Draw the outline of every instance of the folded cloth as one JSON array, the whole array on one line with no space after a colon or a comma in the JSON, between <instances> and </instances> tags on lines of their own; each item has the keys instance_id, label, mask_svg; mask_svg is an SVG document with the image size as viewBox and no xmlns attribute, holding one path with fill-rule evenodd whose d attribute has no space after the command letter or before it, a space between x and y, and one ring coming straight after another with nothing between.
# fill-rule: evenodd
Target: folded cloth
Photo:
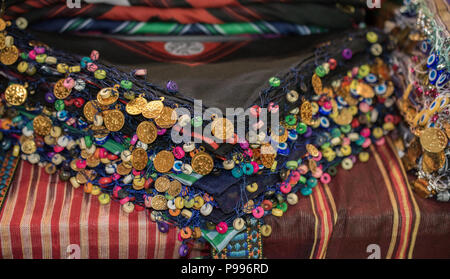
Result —
<instances>
[{"instance_id":1,"label":"folded cloth","mask_svg":"<svg viewBox=\"0 0 450 279\"><path fill-rule=\"evenodd\" d=\"M283 4L285 3L270 3L262 5L257 5L234 7L236 6L216 8L158 8L142 6L116 6L105 4L86 4L80 9L67 6L66 3L55 3L54 5L44 6L38 2L33 1L28 4L34 8L24 9L14 6L9 7L6 11L7 18L15 18L19 16L23 17L31 23L44 19L53 18L64 18L81 17L95 19L125 21L136 21L143 22L156 21L177 22L182 24L199 23L217 24L233 22L278 21L289 22L302 25L312 25L335 29L340 28L350 28L354 23L363 20L364 9L354 9L350 11L339 9L334 5L325 5L313 3Z\"/></svg>"},{"instance_id":2,"label":"folded cloth","mask_svg":"<svg viewBox=\"0 0 450 279\"><path fill-rule=\"evenodd\" d=\"M166 35L230 35L263 35L267 34L284 35L306 35L324 33L327 29L319 27L301 25L284 22L267 22L263 21L255 22L245 22L214 24L183 24L167 22L145 22L123 21L98 20L83 18L61 18L46 20L33 24L32 28L39 31L65 33L63 32L101 32L107 34L147 35L149 34Z\"/></svg>"}]
</instances>

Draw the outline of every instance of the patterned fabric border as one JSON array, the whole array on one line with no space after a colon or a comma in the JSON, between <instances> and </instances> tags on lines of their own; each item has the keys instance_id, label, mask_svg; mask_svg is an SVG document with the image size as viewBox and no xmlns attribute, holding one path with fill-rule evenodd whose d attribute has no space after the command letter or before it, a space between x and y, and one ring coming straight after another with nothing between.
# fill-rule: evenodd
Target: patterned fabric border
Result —
<instances>
[{"instance_id":1,"label":"patterned fabric border","mask_svg":"<svg viewBox=\"0 0 450 279\"><path fill-rule=\"evenodd\" d=\"M1 211L3 204L3 203L7 196L9 191L10 186L11 186L16 169L20 159L17 157L12 156L11 153L7 153L9 154L0 154L0 162L2 162L0 169L0 211Z\"/></svg>"}]
</instances>

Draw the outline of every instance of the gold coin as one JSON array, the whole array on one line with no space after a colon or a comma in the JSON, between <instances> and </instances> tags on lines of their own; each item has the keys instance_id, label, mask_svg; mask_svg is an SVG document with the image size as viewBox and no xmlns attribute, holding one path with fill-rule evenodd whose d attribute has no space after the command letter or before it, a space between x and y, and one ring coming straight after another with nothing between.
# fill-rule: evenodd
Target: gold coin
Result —
<instances>
[{"instance_id":1,"label":"gold coin","mask_svg":"<svg viewBox=\"0 0 450 279\"><path fill-rule=\"evenodd\" d=\"M375 93L372 87L367 84L363 82L359 82L356 89L357 94L365 98L373 98L375 94Z\"/></svg>"},{"instance_id":2,"label":"gold coin","mask_svg":"<svg viewBox=\"0 0 450 279\"><path fill-rule=\"evenodd\" d=\"M334 122L339 125L346 125L350 124L353 119L353 116L351 112L348 108L343 108L339 113L339 115L333 118Z\"/></svg>"},{"instance_id":3,"label":"gold coin","mask_svg":"<svg viewBox=\"0 0 450 279\"><path fill-rule=\"evenodd\" d=\"M215 118L211 125L211 131L214 136L221 140L226 140L232 138L234 134L234 126L232 122L226 118L217 118L216 120Z\"/></svg>"},{"instance_id":4,"label":"gold coin","mask_svg":"<svg viewBox=\"0 0 450 279\"><path fill-rule=\"evenodd\" d=\"M312 107L309 101L304 101L301 106L300 111L301 120L305 123L307 124L311 121L312 117Z\"/></svg>"},{"instance_id":5,"label":"gold coin","mask_svg":"<svg viewBox=\"0 0 450 279\"><path fill-rule=\"evenodd\" d=\"M85 117L88 121L93 122L94 120L95 115L98 114L100 109L99 104L97 101L93 100L92 101L88 101L84 106L83 111L83 113Z\"/></svg>"},{"instance_id":6,"label":"gold coin","mask_svg":"<svg viewBox=\"0 0 450 279\"><path fill-rule=\"evenodd\" d=\"M172 152L166 150L162 150L164 151L161 151L157 154L156 155L153 161L154 166L157 171L161 173L165 173L169 172L172 168L175 160L173 155Z\"/></svg>"},{"instance_id":7,"label":"gold coin","mask_svg":"<svg viewBox=\"0 0 450 279\"><path fill-rule=\"evenodd\" d=\"M445 132L448 138L450 138L450 123L446 123L442 124L444 125Z\"/></svg>"},{"instance_id":8,"label":"gold coin","mask_svg":"<svg viewBox=\"0 0 450 279\"><path fill-rule=\"evenodd\" d=\"M86 158L86 162L88 167L94 168L98 166L100 163L100 159L94 156L95 155L90 155L90 156Z\"/></svg>"},{"instance_id":9,"label":"gold coin","mask_svg":"<svg viewBox=\"0 0 450 279\"><path fill-rule=\"evenodd\" d=\"M90 157L91 155L86 149L82 149L84 150L81 150L80 155L83 159L86 159Z\"/></svg>"},{"instance_id":10,"label":"gold coin","mask_svg":"<svg viewBox=\"0 0 450 279\"><path fill-rule=\"evenodd\" d=\"M79 169L76 165L76 163L78 159L73 159L70 164L70 168L74 171L81 171L81 169Z\"/></svg>"},{"instance_id":11,"label":"gold coin","mask_svg":"<svg viewBox=\"0 0 450 279\"><path fill-rule=\"evenodd\" d=\"M157 136L157 130L155 126L152 122L146 121L142 121L138 126L136 130L136 132L138 139L142 142L146 144L150 144L154 142L156 140Z\"/></svg>"},{"instance_id":12,"label":"gold coin","mask_svg":"<svg viewBox=\"0 0 450 279\"><path fill-rule=\"evenodd\" d=\"M70 95L71 91L71 89L66 88L64 85L64 79L61 79L56 82L56 83L53 90L54 94L57 99L65 99Z\"/></svg>"},{"instance_id":13,"label":"gold coin","mask_svg":"<svg viewBox=\"0 0 450 279\"><path fill-rule=\"evenodd\" d=\"M10 65L14 64L17 60L19 56L19 51L16 46L13 45L13 46L3 48L0 52L0 62L4 64L5 65Z\"/></svg>"},{"instance_id":14,"label":"gold coin","mask_svg":"<svg viewBox=\"0 0 450 279\"><path fill-rule=\"evenodd\" d=\"M272 132L271 134L271 138L275 141L279 143L283 143L286 142L287 138L288 138L288 134L287 129L284 129L284 133L282 135L278 135Z\"/></svg>"},{"instance_id":15,"label":"gold coin","mask_svg":"<svg viewBox=\"0 0 450 279\"><path fill-rule=\"evenodd\" d=\"M137 98L136 98L127 103L126 108L127 113L131 115L138 115L142 113L145 109L147 104L147 100L145 98L139 97Z\"/></svg>"},{"instance_id":16,"label":"gold coin","mask_svg":"<svg viewBox=\"0 0 450 279\"><path fill-rule=\"evenodd\" d=\"M16 106L18 106L24 103L26 99L28 94L27 89L23 86L19 84L10 84L5 91L5 98L8 104Z\"/></svg>"},{"instance_id":17,"label":"gold coin","mask_svg":"<svg viewBox=\"0 0 450 279\"><path fill-rule=\"evenodd\" d=\"M132 169L133 168L128 166L123 162L121 163L117 166L117 173L120 175L125 176L129 174L131 171Z\"/></svg>"},{"instance_id":18,"label":"gold coin","mask_svg":"<svg viewBox=\"0 0 450 279\"><path fill-rule=\"evenodd\" d=\"M168 209L167 204L167 200L164 196L160 195L157 195L153 197L151 201L151 207L156 210L166 210Z\"/></svg>"},{"instance_id":19,"label":"gold coin","mask_svg":"<svg viewBox=\"0 0 450 279\"><path fill-rule=\"evenodd\" d=\"M162 101L165 99L162 96L161 100L157 100L151 101L146 104L145 108L142 113L143 116L149 119L151 119L159 117L164 107L164 105Z\"/></svg>"},{"instance_id":20,"label":"gold coin","mask_svg":"<svg viewBox=\"0 0 450 279\"><path fill-rule=\"evenodd\" d=\"M33 140L27 139L29 140L26 140L22 143L21 148L22 152L26 154L31 154L35 152L37 148L35 142Z\"/></svg>"},{"instance_id":21,"label":"gold coin","mask_svg":"<svg viewBox=\"0 0 450 279\"><path fill-rule=\"evenodd\" d=\"M322 86L322 82L320 78L317 74L313 74L311 82L315 93L319 95L322 94L323 89Z\"/></svg>"},{"instance_id":22,"label":"gold coin","mask_svg":"<svg viewBox=\"0 0 450 279\"><path fill-rule=\"evenodd\" d=\"M163 193L167 191L169 189L170 181L166 176L160 176L162 177L158 177L155 181L154 188L159 192Z\"/></svg>"},{"instance_id":23,"label":"gold coin","mask_svg":"<svg viewBox=\"0 0 450 279\"><path fill-rule=\"evenodd\" d=\"M6 47L6 36L2 33L0 33L0 50Z\"/></svg>"},{"instance_id":24,"label":"gold coin","mask_svg":"<svg viewBox=\"0 0 450 279\"><path fill-rule=\"evenodd\" d=\"M97 95L97 100L100 104L105 105L110 105L114 103L118 100L119 96L119 94L118 90L114 87L108 87L100 90ZM102 97L103 94L109 94L109 97L105 98Z\"/></svg>"},{"instance_id":25,"label":"gold coin","mask_svg":"<svg viewBox=\"0 0 450 279\"><path fill-rule=\"evenodd\" d=\"M112 110L110 110L103 112L103 117L105 126L109 131L116 132L120 130L121 130L124 125L125 121L125 118L122 112L116 109Z\"/></svg>"},{"instance_id":26,"label":"gold coin","mask_svg":"<svg viewBox=\"0 0 450 279\"><path fill-rule=\"evenodd\" d=\"M424 172L429 173L435 172L444 166L446 158L444 153L446 152L442 151L438 153L435 153L425 152L423 156L422 163L422 167L424 171Z\"/></svg>"},{"instance_id":27,"label":"gold coin","mask_svg":"<svg viewBox=\"0 0 450 279\"><path fill-rule=\"evenodd\" d=\"M260 155L261 161L265 168L271 168L273 164L276 157L276 152L274 148L269 144L265 144L261 146L261 150Z\"/></svg>"},{"instance_id":28,"label":"gold coin","mask_svg":"<svg viewBox=\"0 0 450 279\"><path fill-rule=\"evenodd\" d=\"M306 147L308 153L314 157L315 157L319 156L319 152L317 148L313 145L311 144L307 144Z\"/></svg>"},{"instance_id":29,"label":"gold coin","mask_svg":"<svg viewBox=\"0 0 450 279\"><path fill-rule=\"evenodd\" d=\"M420 142L423 148L427 151L433 153L437 153L443 150L447 145L448 139L445 133L441 130L437 128L430 127L430 128L425 129L420 136Z\"/></svg>"},{"instance_id":30,"label":"gold coin","mask_svg":"<svg viewBox=\"0 0 450 279\"><path fill-rule=\"evenodd\" d=\"M0 17L0 31L3 31L6 27L6 22L2 19Z\"/></svg>"},{"instance_id":31,"label":"gold coin","mask_svg":"<svg viewBox=\"0 0 450 279\"><path fill-rule=\"evenodd\" d=\"M50 118L46 116L42 115L37 115L33 120L33 128L36 134L43 136L49 135L51 131L52 126L52 122Z\"/></svg>"},{"instance_id":32,"label":"gold coin","mask_svg":"<svg viewBox=\"0 0 450 279\"><path fill-rule=\"evenodd\" d=\"M312 160L314 159L309 159L308 162L309 169L313 174L317 169L317 165L316 161Z\"/></svg>"},{"instance_id":33,"label":"gold coin","mask_svg":"<svg viewBox=\"0 0 450 279\"><path fill-rule=\"evenodd\" d=\"M173 197L177 196L181 191L182 186L180 182L178 180L174 180L169 183L169 189L167 191L168 194Z\"/></svg>"},{"instance_id":34,"label":"gold coin","mask_svg":"<svg viewBox=\"0 0 450 279\"><path fill-rule=\"evenodd\" d=\"M81 184L84 184L88 182L88 178L86 174L82 171L81 171L77 173L76 178L77 182Z\"/></svg>"},{"instance_id":35,"label":"gold coin","mask_svg":"<svg viewBox=\"0 0 450 279\"><path fill-rule=\"evenodd\" d=\"M192 159L191 165L192 165L193 170L197 173L201 175L206 175L210 173L213 169L214 165L214 162L211 156L205 152L198 152Z\"/></svg>"},{"instance_id":36,"label":"gold coin","mask_svg":"<svg viewBox=\"0 0 450 279\"><path fill-rule=\"evenodd\" d=\"M140 148L137 148L132 151L132 166L137 170L143 170L146 166L148 162L148 157L147 153L144 149Z\"/></svg>"},{"instance_id":37,"label":"gold coin","mask_svg":"<svg viewBox=\"0 0 450 279\"><path fill-rule=\"evenodd\" d=\"M177 114L175 110L169 107L164 107L161 112L159 116L160 117L155 118L155 121L158 126L162 128L170 128L176 123L177 119Z\"/></svg>"}]
</instances>

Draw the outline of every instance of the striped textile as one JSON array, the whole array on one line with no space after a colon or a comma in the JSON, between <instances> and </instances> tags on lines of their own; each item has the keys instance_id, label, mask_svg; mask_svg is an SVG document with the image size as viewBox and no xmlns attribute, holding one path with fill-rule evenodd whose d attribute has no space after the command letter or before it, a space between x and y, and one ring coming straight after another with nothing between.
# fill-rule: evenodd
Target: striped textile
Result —
<instances>
[{"instance_id":1,"label":"striped textile","mask_svg":"<svg viewBox=\"0 0 450 279\"><path fill-rule=\"evenodd\" d=\"M265 221L272 225L272 235L264 240L264 250L266 258L310 258L314 259L333 258L360 258L377 257L378 253L381 258L394 259L417 258L450 258L450 205L420 198L412 192L402 164L395 152L396 151L390 138L384 146L370 147L371 159L366 163L357 163L350 172L340 170L329 185L317 185L310 197L302 197L296 207L290 207L282 218L270 216Z\"/></svg>"},{"instance_id":2,"label":"striped textile","mask_svg":"<svg viewBox=\"0 0 450 279\"><path fill-rule=\"evenodd\" d=\"M65 2L48 5L47 1L35 0L29 0L21 4L8 6L5 13L6 19L12 19L23 16L31 25L40 20L55 18L70 18L79 17L103 20L130 21L147 22L151 21L160 22L176 22L182 24L204 23L211 24L218 24L234 22L279 21L283 21L303 25L312 25L335 29L350 28L355 23L363 19L364 13L362 9L356 9L352 14L340 9L333 5L327 5L314 2L306 3L268 3L263 5L229 6L214 8L159 8L144 6L117 6L105 4L83 4L80 9L67 6Z\"/></svg>"},{"instance_id":3,"label":"striped textile","mask_svg":"<svg viewBox=\"0 0 450 279\"><path fill-rule=\"evenodd\" d=\"M25 162L21 162L16 173L16 178L11 188L0 215L0 258L31 259L67 258L75 253L70 248L79 246L80 258L104 259L125 258L179 258L178 251L181 244L177 239L178 229L171 228L167 234L159 233L157 224L152 222L145 211L135 212L128 215L121 210L119 203L113 202L106 206L101 206L96 197L85 195L81 189L75 189L68 184L59 180L58 175L48 176L43 169ZM209 248L203 245L195 244L188 257L197 257L209 254Z\"/></svg>"},{"instance_id":4,"label":"striped textile","mask_svg":"<svg viewBox=\"0 0 450 279\"><path fill-rule=\"evenodd\" d=\"M230 35L263 35L267 34L284 35L306 35L324 33L327 29L319 27L301 25L283 22L267 22L263 21L247 23L249 22L214 24L203 24L199 23L191 24L184 24L165 22L145 22L125 21L97 20L85 18L63 18L46 20L34 24L32 29L39 31L63 33L67 32L86 32L90 31L108 34L145 35L221 35L229 36Z\"/></svg>"}]
</instances>

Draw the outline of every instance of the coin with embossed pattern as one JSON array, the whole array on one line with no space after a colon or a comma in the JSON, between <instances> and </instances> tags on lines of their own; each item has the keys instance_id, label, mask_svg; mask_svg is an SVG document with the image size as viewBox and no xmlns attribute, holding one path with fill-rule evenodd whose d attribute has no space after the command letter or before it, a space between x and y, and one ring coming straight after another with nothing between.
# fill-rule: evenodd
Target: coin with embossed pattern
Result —
<instances>
[{"instance_id":1,"label":"coin with embossed pattern","mask_svg":"<svg viewBox=\"0 0 450 279\"><path fill-rule=\"evenodd\" d=\"M158 177L155 181L154 186L157 191L162 193L166 192L169 188L170 182L169 178L165 176L160 176L162 177Z\"/></svg>"},{"instance_id":2,"label":"coin with embossed pattern","mask_svg":"<svg viewBox=\"0 0 450 279\"><path fill-rule=\"evenodd\" d=\"M52 126L52 122L50 118L44 115L37 115L33 120L33 128L36 134L43 136L49 135L51 131Z\"/></svg>"},{"instance_id":3,"label":"coin with embossed pattern","mask_svg":"<svg viewBox=\"0 0 450 279\"><path fill-rule=\"evenodd\" d=\"M161 112L159 116L160 117L155 118L155 121L158 126L162 128L170 128L176 123L177 119L177 114L175 110L169 107L164 107Z\"/></svg>"},{"instance_id":4,"label":"coin with embossed pattern","mask_svg":"<svg viewBox=\"0 0 450 279\"><path fill-rule=\"evenodd\" d=\"M148 162L148 157L147 153L144 149L140 148L137 148L132 151L132 166L137 170L143 170L146 166Z\"/></svg>"},{"instance_id":5,"label":"coin with embossed pattern","mask_svg":"<svg viewBox=\"0 0 450 279\"><path fill-rule=\"evenodd\" d=\"M173 155L172 152L166 150L162 150L164 151L161 151L157 154L156 155L153 161L154 166L157 171L162 173L166 173L170 171L172 168L175 160Z\"/></svg>"},{"instance_id":6,"label":"coin with embossed pattern","mask_svg":"<svg viewBox=\"0 0 450 279\"><path fill-rule=\"evenodd\" d=\"M423 148L427 151L433 153L437 153L442 151L447 145L448 139L445 133L440 129L432 127L425 129L420 136L420 142Z\"/></svg>"},{"instance_id":7,"label":"coin with embossed pattern","mask_svg":"<svg viewBox=\"0 0 450 279\"><path fill-rule=\"evenodd\" d=\"M157 136L157 130L155 126L152 122L148 121L142 121L138 126L136 130L136 133L139 140L144 143L149 144L153 143L156 140Z\"/></svg>"},{"instance_id":8,"label":"coin with embossed pattern","mask_svg":"<svg viewBox=\"0 0 450 279\"><path fill-rule=\"evenodd\" d=\"M23 85L17 84L10 84L5 91L5 98L8 104L16 106L18 106L24 103L28 95L27 90Z\"/></svg>"},{"instance_id":9,"label":"coin with embossed pattern","mask_svg":"<svg viewBox=\"0 0 450 279\"><path fill-rule=\"evenodd\" d=\"M61 79L56 82L56 83L53 90L54 94L57 99L65 99L70 95L71 91L71 89L66 88L64 85L64 79Z\"/></svg>"},{"instance_id":10,"label":"coin with embossed pattern","mask_svg":"<svg viewBox=\"0 0 450 279\"><path fill-rule=\"evenodd\" d=\"M115 132L121 130L124 125L125 121L125 118L122 112L116 109L113 110L103 111L103 116L105 127L110 131Z\"/></svg>"},{"instance_id":11,"label":"coin with embossed pattern","mask_svg":"<svg viewBox=\"0 0 450 279\"><path fill-rule=\"evenodd\" d=\"M4 49L0 50L0 62L4 64L5 65L10 65L14 64L17 60L19 56L19 51L16 46L13 45L13 46L2 48Z\"/></svg>"},{"instance_id":12,"label":"coin with embossed pattern","mask_svg":"<svg viewBox=\"0 0 450 279\"><path fill-rule=\"evenodd\" d=\"M199 152L193 156L191 163L192 167L195 172L201 175L206 175L210 173L213 170L214 166L214 162L212 158L208 153L204 152Z\"/></svg>"}]
</instances>

